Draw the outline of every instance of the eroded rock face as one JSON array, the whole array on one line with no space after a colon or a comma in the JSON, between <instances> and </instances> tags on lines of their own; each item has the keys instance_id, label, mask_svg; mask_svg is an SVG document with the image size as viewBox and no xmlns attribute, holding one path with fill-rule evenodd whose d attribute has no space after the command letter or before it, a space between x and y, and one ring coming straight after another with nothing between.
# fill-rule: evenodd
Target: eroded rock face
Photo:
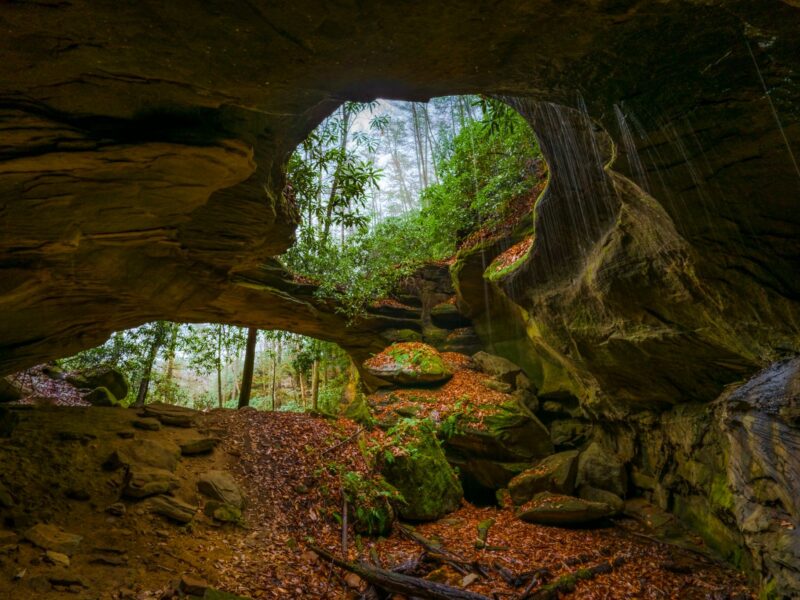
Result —
<instances>
[{"instance_id":1,"label":"eroded rock face","mask_svg":"<svg viewBox=\"0 0 800 600\"><path fill-rule=\"evenodd\" d=\"M762 363L776 344L796 346L796 276L798 215L794 203L800 179L790 152L797 139L798 8L789 2L767 6L751 0L530 3L508 2L481 16L469 4L419 5L412 12L392 1L331 8L303 0L236 5L136 6L122 12L110 5L15 3L3 11L0 130L0 244L1 372L9 372L51 356L65 355L100 342L111 331L159 318L276 327L340 342L361 360L378 349L371 325L352 327L269 260L291 244L298 213L282 192L284 159L305 134L344 98L362 99L382 95L417 99L439 94L474 92L514 94L585 110L619 142L617 169L645 189L685 243L680 248L656 236L650 252L666 247L665 266L685 281L622 308L613 299L630 297L625 281L657 290L663 268L647 269L649 256L629 268L591 270L604 282L606 306L628 318L602 321L569 357L546 342L565 338L562 332L544 330L536 344L579 364L580 387L622 387L635 399L620 360L664 348L660 371L680 364L687 348L722 363L731 376L681 383L697 398ZM541 204L537 242L546 252L532 252L555 273L574 280L573 264L603 238L603 225L617 220L616 208L585 207L598 223L570 220L568 187L577 180L559 167L553 171L553 202ZM548 108L531 117L551 163L558 163L563 124ZM555 311L567 289L538 266L525 266L526 281L553 291L526 305ZM637 250L626 245L637 236L621 235L610 249L624 257ZM690 311L681 299L706 294L708 311ZM711 322L728 325L723 340L698 332ZM602 331L610 342L597 354L588 352ZM753 310L742 311L733 298L748 296ZM628 325L618 332L599 325L622 322ZM545 328L557 322L545 312L539 323ZM577 145L578 159L595 156ZM617 370L597 369L613 358ZM770 92L768 103L757 68Z\"/></svg>"}]
</instances>

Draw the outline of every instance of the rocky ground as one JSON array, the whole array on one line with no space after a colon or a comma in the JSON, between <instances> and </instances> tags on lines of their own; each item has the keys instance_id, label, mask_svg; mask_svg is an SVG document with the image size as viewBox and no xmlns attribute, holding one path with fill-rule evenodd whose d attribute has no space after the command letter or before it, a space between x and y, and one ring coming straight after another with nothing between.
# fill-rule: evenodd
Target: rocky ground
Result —
<instances>
[{"instance_id":1,"label":"rocky ground","mask_svg":"<svg viewBox=\"0 0 800 600\"><path fill-rule=\"evenodd\" d=\"M207 598L355 598L376 592L360 577L333 566L310 549L311 544L341 555L343 494L350 480L366 481L375 476L374 447L385 448L392 438L389 433L348 420L302 414L217 410L205 414L153 404L145 412L115 407L58 406L57 396L43 403L6 405L2 420L15 423L7 437L0 438L0 515L0 598L146 599L186 595ZM453 512L412 528L401 522L373 521L387 533L381 538L356 533L365 530L355 507L348 505L347 556L411 576L436 581L489 598L575 597L584 598L751 598L741 576L700 553L696 545L683 548L656 540L645 524L653 516L642 506L637 519L626 515L584 527L563 528L523 522L514 507L478 506L459 499ZM464 386L475 374L456 370L451 386Z\"/></svg>"}]
</instances>

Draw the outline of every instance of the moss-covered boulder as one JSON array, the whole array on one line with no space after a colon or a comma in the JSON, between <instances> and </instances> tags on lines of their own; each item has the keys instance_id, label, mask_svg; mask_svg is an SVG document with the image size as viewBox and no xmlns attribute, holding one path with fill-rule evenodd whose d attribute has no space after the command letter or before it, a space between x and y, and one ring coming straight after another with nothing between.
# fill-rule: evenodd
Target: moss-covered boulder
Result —
<instances>
[{"instance_id":1,"label":"moss-covered boulder","mask_svg":"<svg viewBox=\"0 0 800 600\"><path fill-rule=\"evenodd\" d=\"M507 402L501 405L480 407L481 417L466 415L461 419L457 428L447 440L446 444L447 450L466 457L477 458L486 458L497 461L510 462L530 462L534 459L542 458L553 453L553 447L548 430L535 415L525 410L516 402Z\"/></svg>"},{"instance_id":2,"label":"moss-covered boulder","mask_svg":"<svg viewBox=\"0 0 800 600\"><path fill-rule=\"evenodd\" d=\"M67 376L67 381L76 387L86 389L106 388L116 399L120 400L125 399L129 392L129 385L126 377L118 370L111 367L99 367L75 372Z\"/></svg>"},{"instance_id":3,"label":"moss-covered boulder","mask_svg":"<svg viewBox=\"0 0 800 600\"><path fill-rule=\"evenodd\" d=\"M445 364L443 359L436 349L426 344L413 342L393 344L380 353L364 362L364 368L371 375L400 386L426 385L440 383L449 380L452 374Z\"/></svg>"},{"instance_id":4,"label":"moss-covered boulder","mask_svg":"<svg viewBox=\"0 0 800 600\"><path fill-rule=\"evenodd\" d=\"M549 492L542 492L518 509L515 516L527 522L550 525L567 525L587 523L611 516L616 512L605 503L586 500L566 495L553 494Z\"/></svg>"},{"instance_id":5,"label":"moss-covered boulder","mask_svg":"<svg viewBox=\"0 0 800 600\"><path fill-rule=\"evenodd\" d=\"M457 508L463 495L463 490L457 476L448 462L435 434L433 426L427 421L404 420L389 432L393 442L383 468L383 475L390 484L399 491L403 499L397 507L402 518L414 521L425 521L438 519Z\"/></svg>"},{"instance_id":6,"label":"moss-covered boulder","mask_svg":"<svg viewBox=\"0 0 800 600\"><path fill-rule=\"evenodd\" d=\"M508 487L513 503L519 505L524 504L537 494L545 491L568 495L573 494L577 465L578 451L574 450L555 454L544 459L536 466L520 473L509 482Z\"/></svg>"}]
</instances>

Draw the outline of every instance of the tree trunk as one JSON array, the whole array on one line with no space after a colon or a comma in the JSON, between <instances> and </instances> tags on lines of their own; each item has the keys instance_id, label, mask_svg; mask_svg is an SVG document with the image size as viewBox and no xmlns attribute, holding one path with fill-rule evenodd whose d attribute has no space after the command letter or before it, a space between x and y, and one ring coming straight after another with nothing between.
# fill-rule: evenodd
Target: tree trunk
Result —
<instances>
[{"instance_id":1,"label":"tree trunk","mask_svg":"<svg viewBox=\"0 0 800 600\"><path fill-rule=\"evenodd\" d=\"M143 375L138 391L135 406L140 407L144 405L148 391L152 369L154 363L159 349L163 342L163 335L159 329L155 334L148 353L148 356Z\"/></svg>"},{"instance_id":2,"label":"tree trunk","mask_svg":"<svg viewBox=\"0 0 800 600\"><path fill-rule=\"evenodd\" d=\"M302 372L298 372L299 385L300 389L300 404L305 408L306 399L306 395L305 374Z\"/></svg>"},{"instance_id":3,"label":"tree trunk","mask_svg":"<svg viewBox=\"0 0 800 600\"><path fill-rule=\"evenodd\" d=\"M253 376L255 357L255 352L258 330L259 329L251 327L248 331L245 354L245 360L242 377L238 408L249 406L250 399L253 380Z\"/></svg>"},{"instance_id":4,"label":"tree trunk","mask_svg":"<svg viewBox=\"0 0 800 600\"><path fill-rule=\"evenodd\" d=\"M217 358L217 382L218 400L219 408L223 408L222 376L222 327L220 324L218 331Z\"/></svg>"},{"instance_id":5,"label":"tree trunk","mask_svg":"<svg viewBox=\"0 0 800 600\"><path fill-rule=\"evenodd\" d=\"M319 360L314 360L312 366L311 400L312 408L315 412L318 410L319 382Z\"/></svg>"},{"instance_id":6,"label":"tree trunk","mask_svg":"<svg viewBox=\"0 0 800 600\"><path fill-rule=\"evenodd\" d=\"M420 181L420 190L428 187L427 167L422 139L416 107L416 103L412 102L411 104L413 128L415 143L415 150Z\"/></svg>"},{"instance_id":7,"label":"tree trunk","mask_svg":"<svg viewBox=\"0 0 800 600\"><path fill-rule=\"evenodd\" d=\"M349 128L349 121L350 113L345 104L341 106L342 120L342 137L340 141L340 160L337 164L326 208L326 218L323 224L323 231L319 246L324 247L327 243L329 236L333 210L333 206L336 192L338 188L339 174L341 166L341 157L343 157L346 151Z\"/></svg>"}]
</instances>

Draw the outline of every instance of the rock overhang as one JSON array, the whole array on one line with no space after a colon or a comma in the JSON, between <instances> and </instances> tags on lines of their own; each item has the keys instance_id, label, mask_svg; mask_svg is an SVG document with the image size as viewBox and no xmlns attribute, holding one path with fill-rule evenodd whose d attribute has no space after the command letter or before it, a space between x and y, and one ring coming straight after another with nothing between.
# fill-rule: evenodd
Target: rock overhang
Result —
<instances>
[{"instance_id":1,"label":"rock overhang","mask_svg":"<svg viewBox=\"0 0 800 600\"><path fill-rule=\"evenodd\" d=\"M721 282L723 305L745 295L757 295L746 327L765 349L797 346L796 318L800 284L793 268L800 256L800 219L792 202L800 188L786 149L797 147L798 117L792 90L797 91L799 11L786 3L766 9L757 2L639 1L582 1L563 6L545 2L507 2L486 12L461 2L416 3L411 7L390 2L332 8L313 2L233 4L217 2L124 8L87 3L13 4L0 16L9 33L0 44L5 58L0 85L2 144L0 148L0 266L3 270L0 369L7 371L96 344L113 330L160 318L188 321L215 320L324 335L363 356L380 348L368 324L352 330L331 308L295 286L270 259L290 245L298 216L282 193L284 163L295 145L343 100L385 96L409 99L473 92L526 97L581 109L623 148L616 106L636 118L637 152L650 181L650 193L699 259L699 278ZM613 168L635 180L637 173L625 151L619 151ZM242 286L242 276L254 273L264 281Z\"/></svg>"}]
</instances>

